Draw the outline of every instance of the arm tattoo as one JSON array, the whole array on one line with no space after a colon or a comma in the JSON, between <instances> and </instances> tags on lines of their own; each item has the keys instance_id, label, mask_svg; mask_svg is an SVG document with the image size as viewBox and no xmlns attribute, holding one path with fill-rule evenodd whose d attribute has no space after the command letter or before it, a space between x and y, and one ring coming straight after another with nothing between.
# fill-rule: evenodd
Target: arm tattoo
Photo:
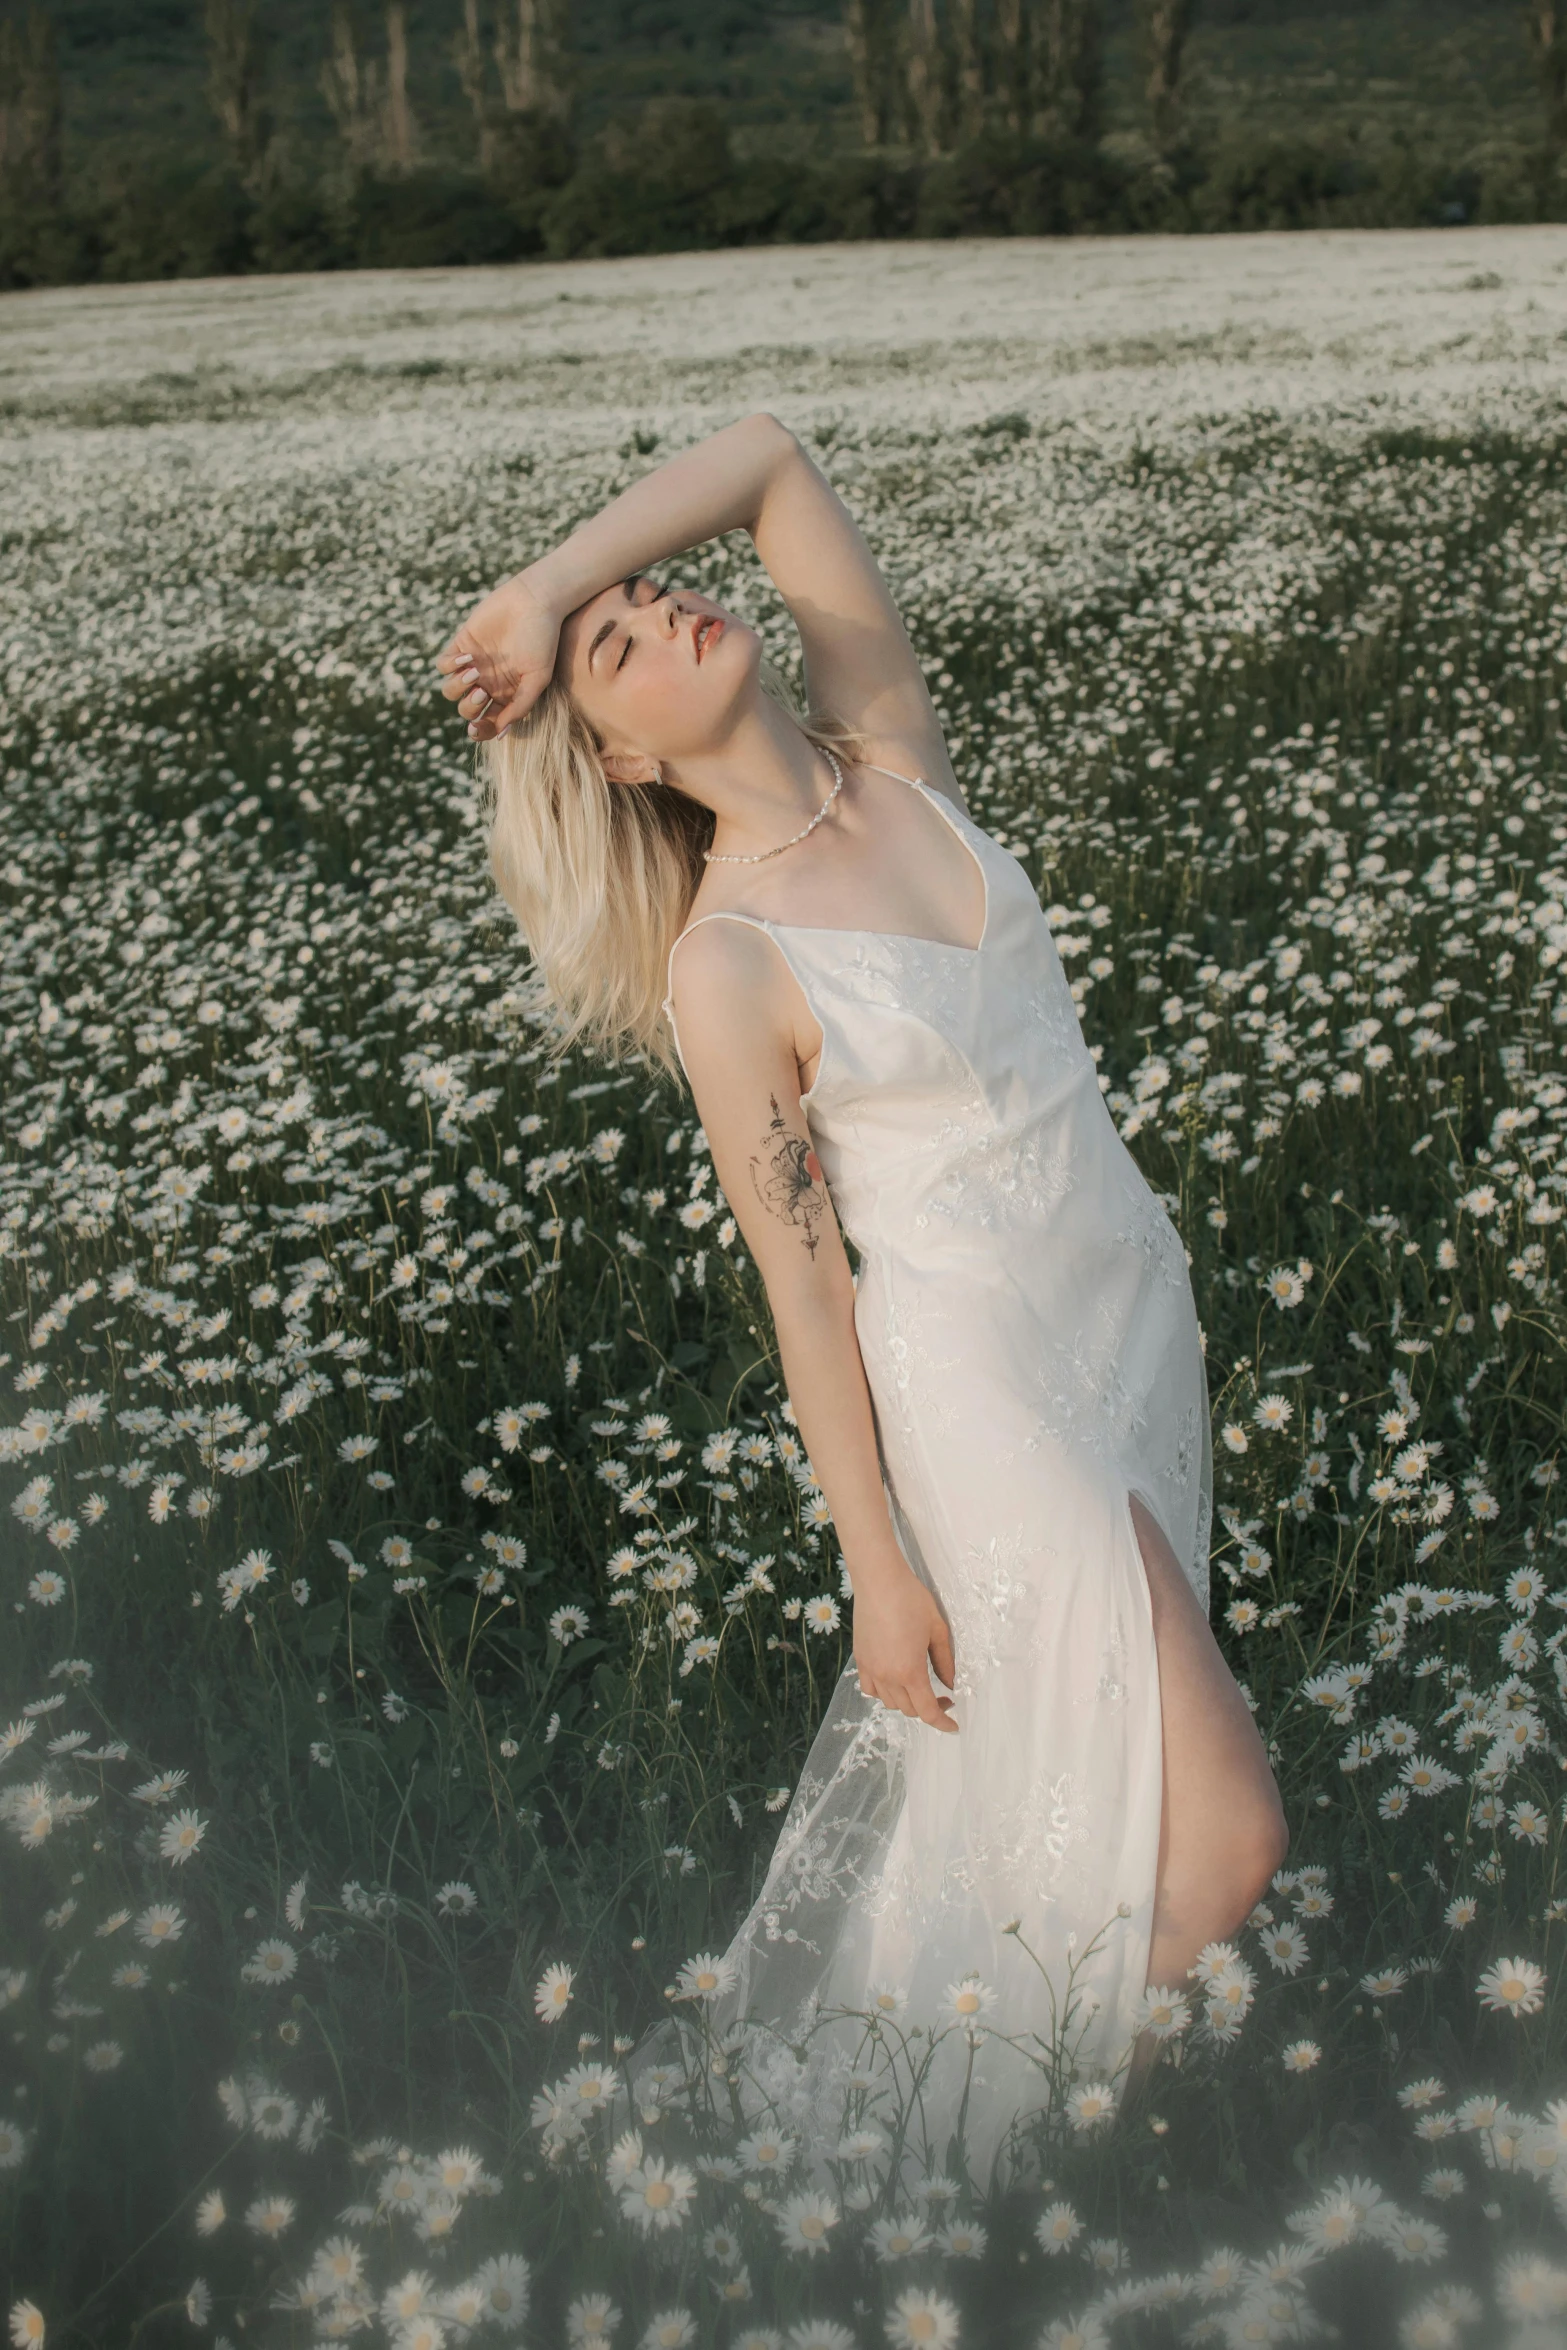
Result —
<instances>
[{"instance_id":1,"label":"arm tattoo","mask_svg":"<svg viewBox=\"0 0 1567 2350\"><path fill-rule=\"evenodd\" d=\"M749 1163L754 1188L762 1205L782 1220L802 1229L809 1253L814 1257L817 1245L816 1226L824 1211L824 1197L817 1184L826 1185L821 1165L809 1141L787 1130L775 1095L769 1096L773 1116L766 1134L766 1175L760 1174L758 1158L753 1155Z\"/></svg>"}]
</instances>

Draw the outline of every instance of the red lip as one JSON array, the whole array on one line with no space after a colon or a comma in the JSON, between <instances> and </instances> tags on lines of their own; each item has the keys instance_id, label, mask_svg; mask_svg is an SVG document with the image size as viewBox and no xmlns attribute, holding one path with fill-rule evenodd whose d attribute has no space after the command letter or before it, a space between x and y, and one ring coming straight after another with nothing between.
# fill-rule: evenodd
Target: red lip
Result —
<instances>
[{"instance_id":1,"label":"red lip","mask_svg":"<svg viewBox=\"0 0 1567 2350\"><path fill-rule=\"evenodd\" d=\"M724 621L716 616L703 616L697 623L694 632L694 643L696 659L700 663L708 646L723 629Z\"/></svg>"}]
</instances>

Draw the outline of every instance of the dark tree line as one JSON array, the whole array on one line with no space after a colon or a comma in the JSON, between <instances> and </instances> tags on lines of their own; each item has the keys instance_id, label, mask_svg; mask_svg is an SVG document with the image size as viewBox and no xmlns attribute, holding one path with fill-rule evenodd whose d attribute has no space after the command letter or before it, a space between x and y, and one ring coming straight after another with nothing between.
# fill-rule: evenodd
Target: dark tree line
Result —
<instances>
[{"instance_id":1,"label":"dark tree line","mask_svg":"<svg viewBox=\"0 0 1567 2350\"><path fill-rule=\"evenodd\" d=\"M824 161L737 156L722 109L710 99L653 98L586 134L568 0L450 0L449 52L472 131L466 161L435 154L410 76L406 0L328 0L315 70L332 129L327 151L303 155L285 130L267 0L203 0L205 89L226 162L171 155L89 199L71 186L62 134L61 64L52 24L36 0L0 0L0 285L352 266L451 264L760 242L967 234L1047 234L1402 223L1567 216L1567 0L1523 0L1522 21L1543 99L1539 147L1470 167L1393 144L1380 153L1300 131L1264 134L1243 123L1194 126L1183 100L1183 67L1198 0L1134 0L1141 140L1107 139L1103 0L842 0L857 144Z\"/></svg>"}]
</instances>

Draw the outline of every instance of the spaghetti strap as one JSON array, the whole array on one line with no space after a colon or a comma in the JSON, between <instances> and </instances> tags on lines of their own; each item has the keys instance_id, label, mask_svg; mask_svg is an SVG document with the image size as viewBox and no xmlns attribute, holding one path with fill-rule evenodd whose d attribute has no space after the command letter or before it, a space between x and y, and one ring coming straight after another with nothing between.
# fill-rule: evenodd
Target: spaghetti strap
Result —
<instances>
[{"instance_id":1,"label":"spaghetti strap","mask_svg":"<svg viewBox=\"0 0 1567 2350\"><path fill-rule=\"evenodd\" d=\"M923 778L907 777L896 771L884 767L874 762L860 762L861 765L868 768L872 771L884 773L896 779L912 785L923 782Z\"/></svg>"}]
</instances>

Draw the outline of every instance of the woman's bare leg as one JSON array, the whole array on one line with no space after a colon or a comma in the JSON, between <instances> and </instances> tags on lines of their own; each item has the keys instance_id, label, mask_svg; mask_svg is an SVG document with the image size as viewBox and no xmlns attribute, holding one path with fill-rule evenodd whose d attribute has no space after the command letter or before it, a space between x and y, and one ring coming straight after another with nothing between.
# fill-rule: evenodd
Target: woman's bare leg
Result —
<instances>
[{"instance_id":1,"label":"woman's bare leg","mask_svg":"<svg viewBox=\"0 0 1567 2350\"><path fill-rule=\"evenodd\" d=\"M1156 1520L1134 1494L1130 1506L1149 1586L1158 1656L1164 1786L1148 1985L1188 1989L1188 1969L1206 1943L1233 1934L1262 1896L1288 1850L1288 1827L1263 1740L1193 1591ZM1124 2084L1127 2094L1137 2091L1159 2045L1146 2031L1137 2041Z\"/></svg>"}]
</instances>

